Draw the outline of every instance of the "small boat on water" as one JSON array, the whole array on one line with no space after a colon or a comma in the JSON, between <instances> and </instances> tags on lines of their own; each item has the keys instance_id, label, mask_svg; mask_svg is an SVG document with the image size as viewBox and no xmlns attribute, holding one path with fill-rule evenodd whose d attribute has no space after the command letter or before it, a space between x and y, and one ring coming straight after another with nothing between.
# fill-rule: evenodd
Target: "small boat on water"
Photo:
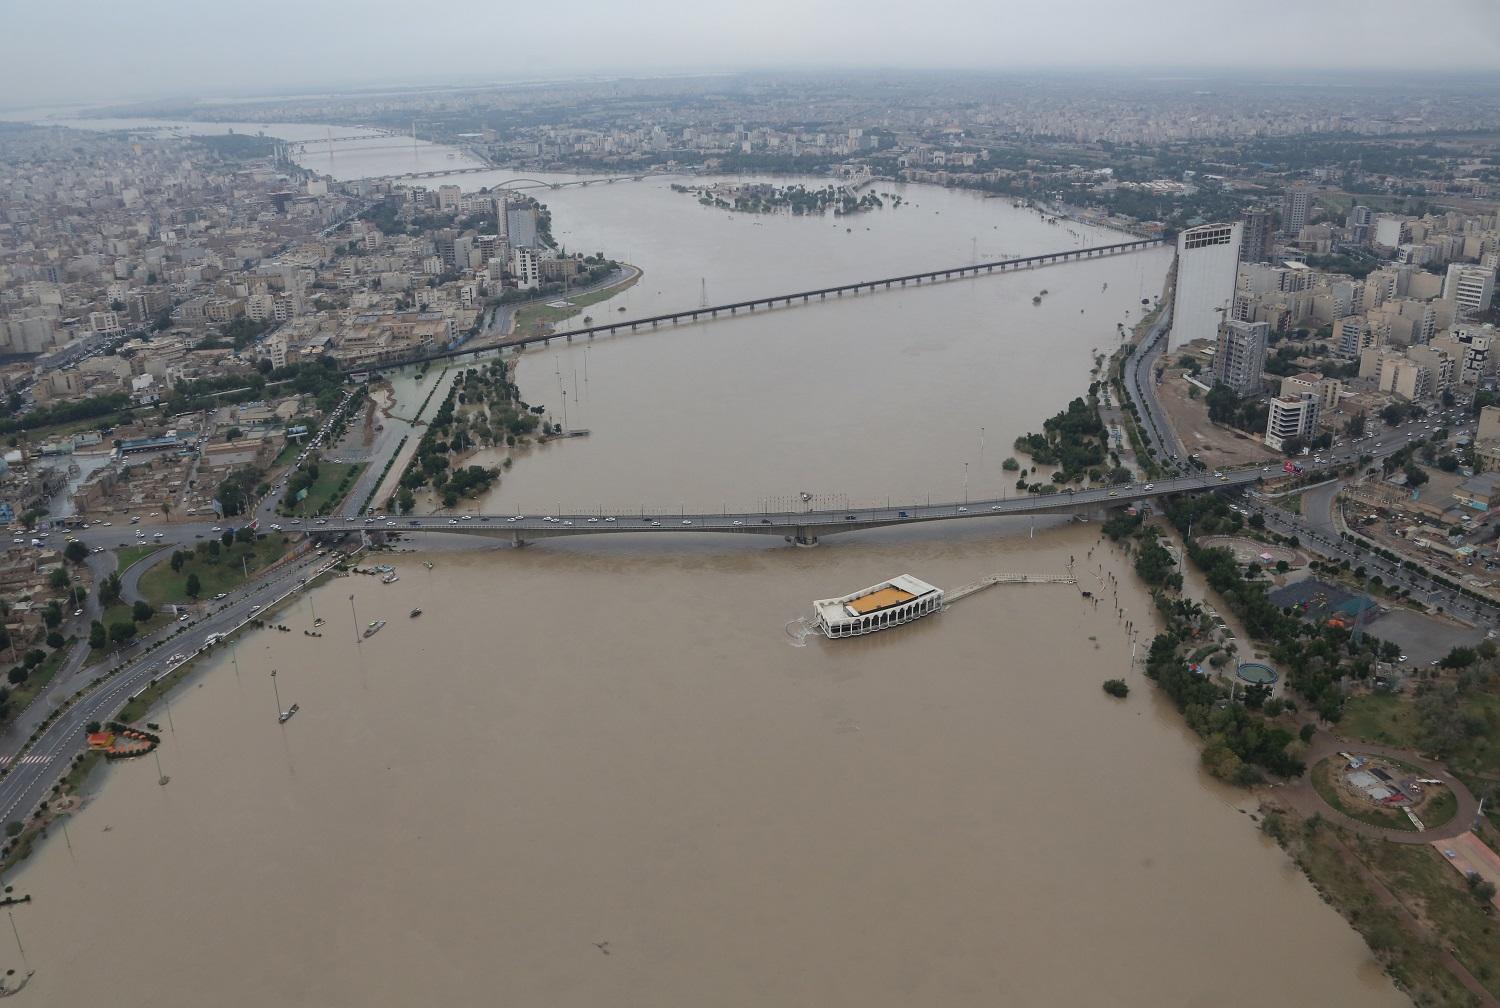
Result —
<instances>
[{"instance_id":1,"label":"small boat on water","mask_svg":"<svg viewBox=\"0 0 1500 1008\"><path fill-rule=\"evenodd\" d=\"M415 608L410 611L409 616L410 618L414 618L418 617L422 615L422 610L419 608Z\"/></svg>"},{"instance_id":2,"label":"small boat on water","mask_svg":"<svg viewBox=\"0 0 1500 1008\"><path fill-rule=\"evenodd\" d=\"M285 711L280 714L278 719L280 723L285 723L300 710L300 704L294 703Z\"/></svg>"},{"instance_id":3,"label":"small boat on water","mask_svg":"<svg viewBox=\"0 0 1500 1008\"><path fill-rule=\"evenodd\" d=\"M363 634L365 638L371 637L386 625L386 621L382 620L374 620L368 625Z\"/></svg>"},{"instance_id":4,"label":"small boat on water","mask_svg":"<svg viewBox=\"0 0 1500 1008\"><path fill-rule=\"evenodd\" d=\"M399 580L398 575L394 573L387 574L382 580L382 583L387 584L393 583Z\"/></svg>"}]
</instances>

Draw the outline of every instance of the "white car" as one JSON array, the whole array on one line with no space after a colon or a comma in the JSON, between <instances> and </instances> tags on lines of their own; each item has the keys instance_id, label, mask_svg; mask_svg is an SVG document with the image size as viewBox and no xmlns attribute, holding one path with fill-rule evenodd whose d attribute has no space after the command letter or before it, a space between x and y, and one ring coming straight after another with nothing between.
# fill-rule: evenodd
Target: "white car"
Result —
<instances>
[{"instance_id":1,"label":"white car","mask_svg":"<svg viewBox=\"0 0 1500 1008\"><path fill-rule=\"evenodd\" d=\"M514 516L507 518L507 522L514 522L520 519L518 516Z\"/></svg>"},{"instance_id":2,"label":"white car","mask_svg":"<svg viewBox=\"0 0 1500 1008\"><path fill-rule=\"evenodd\" d=\"M596 517L590 517L587 521L590 523L596 523L600 520Z\"/></svg>"},{"instance_id":3,"label":"white car","mask_svg":"<svg viewBox=\"0 0 1500 1008\"><path fill-rule=\"evenodd\" d=\"M991 510L996 511L1002 510L1002 506L997 504L998 505L992 505Z\"/></svg>"},{"instance_id":4,"label":"white car","mask_svg":"<svg viewBox=\"0 0 1500 1008\"><path fill-rule=\"evenodd\" d=\"M607 517L603 520L606 522L614 522L616 519L613 517Z\"/></svg>"},{"instance_id":5,"label":"white car","mask_svg":"<svg viewBox=\"0 0 1500 1008\"><path fill-rule=\"evenodd\" d=\"M732 524L735 526L742 526L743 522L740 520L733 520Z\"/></svg>"},{"instance_id":6,"label":"white car","mask_svg":"<svg viewBox=\"0 0 1500 1008\"><path fill-rule=\"evenodd\" d=\"M959 512L967 512L969 508L961 506L956 509Z\"/></svg>"},{"instance_id":7,"label":"white car","mask_svg":"<svg viewBox=\"0 0 1500 1008\"><path fill-rule=\"evenodd\" d=\"M464 515L461 520L467 521L472 520L473 515Z\"/></svg>"},{"instance_id":8,"label":"white car","mask_svg":"<svg viewBox=\"0 0 1500 1008\"><path fill-rule=\"evenodd\" d=\"M459 524L458 520L454 519L449 519L448 524L453 525L457 525Z\"/></svg>"},{"instance_id":9,"label":"white car","mask_svg":"<svg viewBox=\"0 0 1500 1008\"><path fill-rule=\"evenodd\" d=\"M654 520L650 522L650 526L655 527L660 527L660 522Z\"/></svg>"},{"instance_id":10,"label":"white car","mask_svg":"<svg viewBox=\"0 0 1500 1008\"><path fill-rule=\"evenodd\" d=\"M223 529L219 526L215 526L210 530L215 533L222 533Z\"/></svg>"},{"instance_id":11,"label":"white car","mask_svg":"<svg viewBox=\"0 0 1500 1008\"><path fill-rule=\"evenodd\" d=\"M683 525L691 525L693 521L684 519L682 522Z\"/></svg>"}]
</instances>

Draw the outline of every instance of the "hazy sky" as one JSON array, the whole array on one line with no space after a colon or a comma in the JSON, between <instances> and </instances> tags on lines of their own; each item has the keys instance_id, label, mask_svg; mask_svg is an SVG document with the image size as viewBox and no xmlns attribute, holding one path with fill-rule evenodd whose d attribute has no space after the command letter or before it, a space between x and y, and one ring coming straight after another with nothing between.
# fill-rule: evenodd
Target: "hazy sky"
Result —
<instances>
[{"instance_id":1,"label":"hazy sky","mask_svg":"<svg viewBox=\"0 0 1500 1008\"><path fill-rule=\"evenodd\" d=\"M513 0L249 0L0 0L0 107L169 96L213 97L239 93L287 93L327 85L369 85L631 73L867 66L986 69L1038 66L1098 66L1367 69L1389 72L1500 69L1500 0L914 0L573 0L523 4Z\"/></svg>"}]
</instances>

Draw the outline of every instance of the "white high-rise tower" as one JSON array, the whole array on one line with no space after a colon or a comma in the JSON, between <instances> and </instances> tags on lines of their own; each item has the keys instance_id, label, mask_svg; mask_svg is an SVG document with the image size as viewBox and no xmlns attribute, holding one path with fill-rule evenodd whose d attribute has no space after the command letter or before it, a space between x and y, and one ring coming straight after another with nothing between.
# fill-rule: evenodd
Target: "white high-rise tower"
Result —
<instances>
[{"instance_id":1,"label":"white high-rise tower","mask_svg":"<svg viewBox=\"0 0 1500 1008\"><path fill-rule=\"evenodd\" d=\"M1241 244L1241 225L1237 222L1201 225L1179 232L1177 247L1177 269L1174 293L1172 323L1168 344L1169 350L1196 339L1214 340L1233 298Z\"/></svg>"}]
</instances>

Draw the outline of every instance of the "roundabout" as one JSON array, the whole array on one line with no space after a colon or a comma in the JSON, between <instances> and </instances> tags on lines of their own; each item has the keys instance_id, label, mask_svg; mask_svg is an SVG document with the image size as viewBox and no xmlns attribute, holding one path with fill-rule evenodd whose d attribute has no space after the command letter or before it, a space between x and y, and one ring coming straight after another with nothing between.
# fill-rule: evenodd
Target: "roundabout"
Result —
<instances>
[{"instance_id":1,"label":"roundabout","mask_svg":"<svg viewBox=\"0 0 1500 1008\"><path fill-rule=\"evenodd\" d=\"M1459 810L1459 794L1455 787L1426 768L1386 753L1370 752L1352 748L1325 757L1313 766L1310 775L1313 788L1329 809L1357 822L1385 831L1416 834L1439 829L1452 823Z\"/></svg>"}]
</instances>

